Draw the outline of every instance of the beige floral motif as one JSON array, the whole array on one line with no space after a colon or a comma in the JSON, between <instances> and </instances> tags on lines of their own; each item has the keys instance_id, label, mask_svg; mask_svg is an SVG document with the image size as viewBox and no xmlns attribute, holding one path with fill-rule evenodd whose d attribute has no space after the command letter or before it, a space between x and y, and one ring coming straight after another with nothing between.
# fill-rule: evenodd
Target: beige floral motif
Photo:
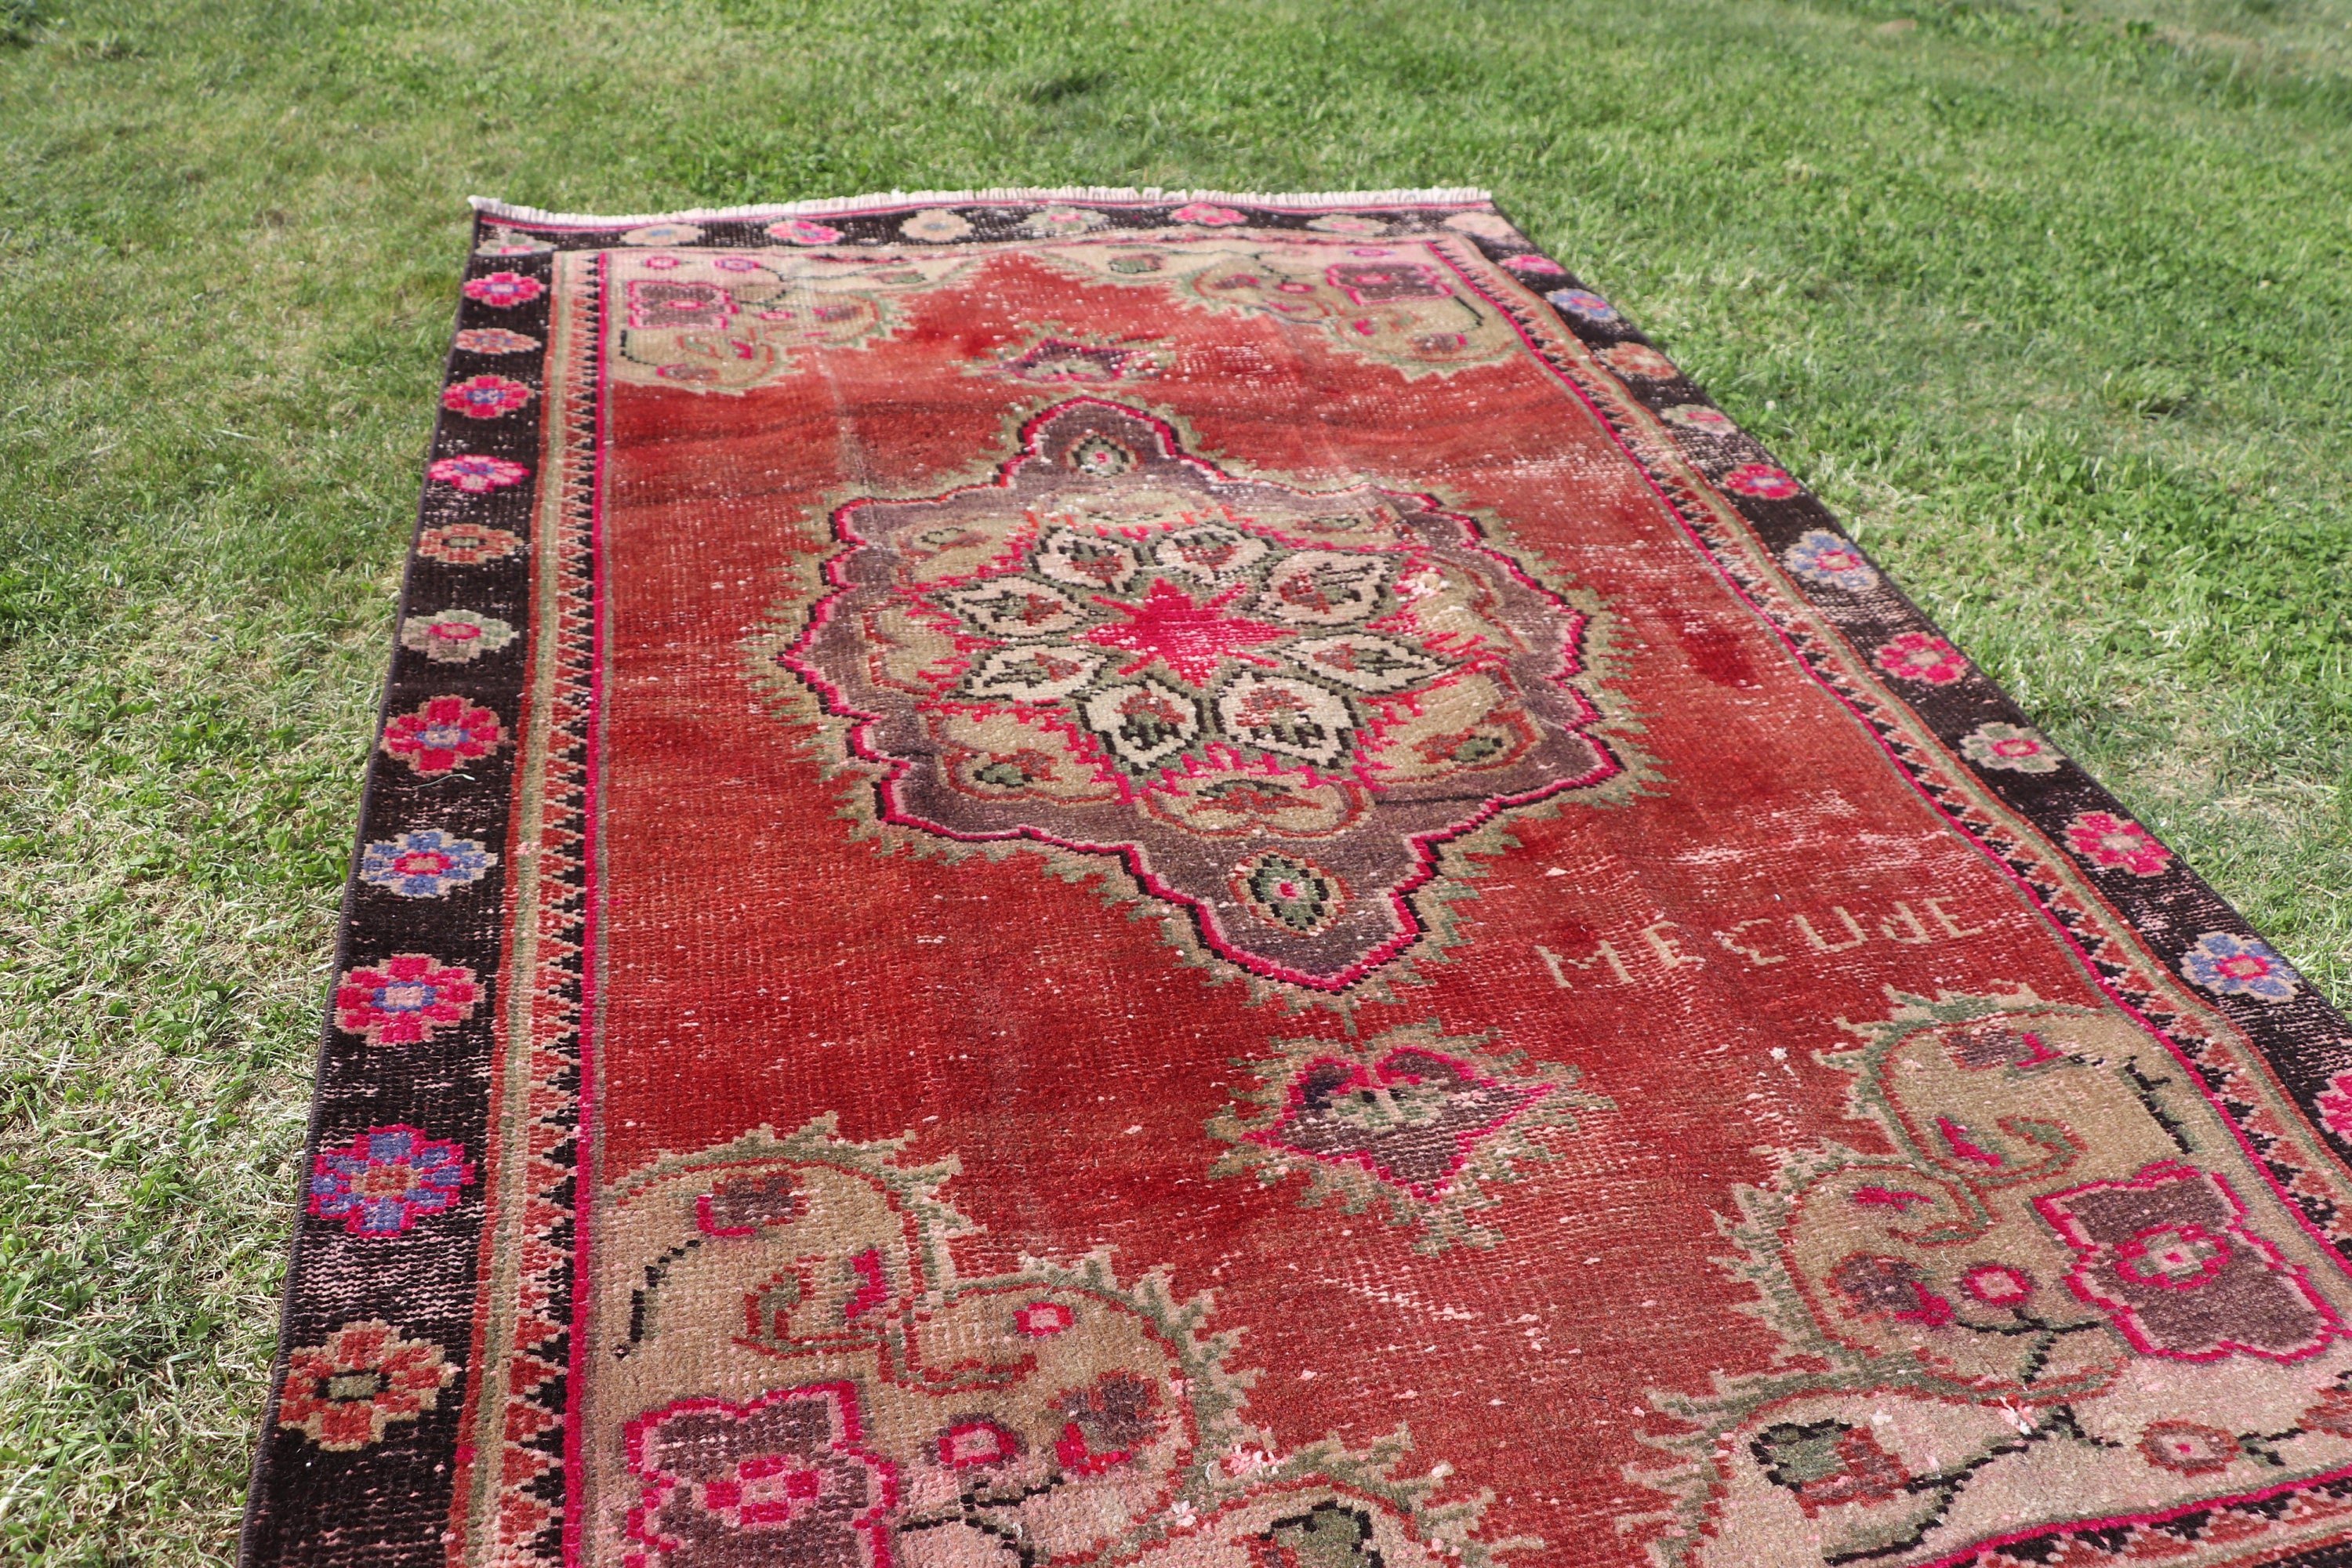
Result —
<instances>
[{"instance_id":1,"label":"beige floral motif","mask_svg":"<svg viewBox=\"0 0 2352 1568\"><path fill-rule=\"evenodd\" d=\"M649 240L665 247L614 256L611 301L619 329L613 372L621 381L703 392L739 393L777 379L808 351L856 348L887 335L900 324L902 300L933 287L974 264L955 253L843 257L789 250L732 251Z\"/></svg>"},{"instance_id":2,"label":"beige floral motif","mask_svg":"<svg viewBox=\"0 0 2352 1568\"><path fill-rule=\"evenodd\" d=\"M911 240L927 243L949 243L964 237L971 232L971 223L959 214L945 208L923 209L901 221L899 227L900 236Z\"/></svg>"},{"instance_id":3,"label":"beige floral motif","mask_svg":"<svg viewBox=\"0 0 2352 1568\"><path fill-rule=\"evenodd\" d=\"M2340 1263L2300 1231L2164 1045L2120 1012L2053 1005L2027 993L1998 997L1898 995L1887 1019L1848 1027L1860 1043L1817 1058L1853 1076L1851 1114L1876 1130L1869 1152L1833 1142L1788 1153L1769 1187L1738 1189L1738 1270L1787 1350L1777 1371L1717 1377L1707 1394L1653 1394L1689 1431L1656 1441L1682 1463L1636 1477L1671 1496L1677 1526L1654 1552L1670 1568L1806 1568L1863 1559L1892 1567L1958 1562L2055 1500L2058 1518L2185 1510L2245 1488L2309 1479L2352 1464L2352 1424L2336 1414L2352 1362L2340 1315L2347 1294ZM2241 1440L2248 1410L2273 1411L2257 1441Z\"/></svg>"},{"instance_id":4,"label":"beige floral motif","mask_svg":"<svg viewBox=\"0 0 2352 1568\"><path fill-rule=\"evenodd\" d=\"M671 247L694 245L703 237L704 230L691 224L670 222L647 225L628 230L619 237L621 243L636 247Z\"/></svg>"},{"instance_id":5,"label":"beige floral motif","mask_svg":"<svg viewBox=\"0 0 2352 1568\"><path fill-rule=\"evenodd\" d=\"M1266 317L1416 376L1496 362L1518 351L1519 342L1507 318L1468 287L1441 250L1430 241L1355 244L1263 241L1236 236L1171 242L1053 247L1046 258L1094 279L1167 289L1187 301L1214 310Z\"/></svg>"},{"instance_id":6,"label":"beige floral motif","mask_svg":"<svg viewBox=\"0 0 2352 1568\"><path fill-rule=\"evenodd\" d=\"M1296 1562L1407 1568L1490 1568L1501 1552L1538 1543L1481 1539L1477 1500L1436 1503L1433 1480L1402 1479L1402 1436L1356 1452L1327 1440L1285 1453L1243 1416L1245 1373L1229 1369L1233 1341L1209 1331L1206 1301L1178 1301L1159 1276L1122 1279L1104 1256L967 1278L955 1269L946 1242L971 1229L938 1195L955 1167L899 1163L900 1142L843 1142L828 1117L783 1138L763 1130L698 1155L663 1161L621 1183L601 1212L587 1433L589 1559L641 1557L646 1568L1016 1568L1024 1562L1248 1568Z\"/></svg>"},{"instance_id":7,"label":"beige floral motif","mask_svg":"<svg viewBox=\"0 0 2352 1568\"><path fill-rule=\"evenodd\" d=\"M1454 215L1445 220L1444 226L1464 233L1485 238L1502 240L1517 237L1517 232L1507 220L1496 214L1486 212L1469 212Z\"/></svg>"}]
</instances>

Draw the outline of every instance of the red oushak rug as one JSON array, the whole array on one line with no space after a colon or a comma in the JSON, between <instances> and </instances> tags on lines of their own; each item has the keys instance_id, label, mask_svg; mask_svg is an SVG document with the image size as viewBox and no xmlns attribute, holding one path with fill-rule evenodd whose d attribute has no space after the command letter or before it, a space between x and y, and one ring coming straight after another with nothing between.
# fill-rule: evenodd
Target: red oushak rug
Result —
<instances>
[{"instance_id":1,"label":"red oushak rug","mask_svg":"<svg viewBox=\"0 0 2352 1568\"><path fill-rule=\"evenodd\" d=\"M1001 191L614 220L481 205L341 938L283 1339L245 1544L250 1568L1775 1568L2341 1563L2352 1531L2352 1029L1917 613L1814 500L1619 316L1471 190L1287 197Z\"/></svg>"}]
</instances>

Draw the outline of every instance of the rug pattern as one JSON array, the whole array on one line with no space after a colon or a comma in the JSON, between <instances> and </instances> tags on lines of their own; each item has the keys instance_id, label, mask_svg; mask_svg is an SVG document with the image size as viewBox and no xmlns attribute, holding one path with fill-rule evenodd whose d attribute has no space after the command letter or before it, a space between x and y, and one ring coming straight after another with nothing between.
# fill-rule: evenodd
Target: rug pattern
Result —
<instances>
[{"instance_id":1,"label":"rug pattern","mask_svg":"<svg viewBox=\"0 0 2352 1568\"><path fill-rule=\"evenodd\" d=\"M1480 198L1435 192L1382 201L1017 195L604 223L485 212L467 274L339 950L282 1342L244 1544L249 1563L839 1564L1142 1563L1296 1568L1492 1563L1886 1564L2326 1562L2352 1534L2351 1054L2345 1020L1927 623L1809 494L1622 318ZM1673 710L1797 680L1846 729L1839 767L1901 781L1939 847L1994 879L1767 893L1718 917L1639 912L1597 845L1738 771L1676 735ZM898 996L879 1015L786 1005L829 960L825 900L866 911L960 898L975 880L1055 914L1028 972L927 984L1002 985L1012 1028L1139 917L1153 945L1121 949L1090 1012L1141 1089L1066 1099L1094 1142L1015 1117L1000 1075L1063 1047ZM805 901L816 933L667 990L656 1026L629 976L659 964L646 747L717 773L744 747L773 760L732 783L823 801L828 847L897 894L681 863L750 930ZM1683 1221L1600 1195L1666 1153L1694 1091L1665 1065L1731 1048L1674 987L1731 974L1784 1033L1756 1061L1756 1134L1689 1179ZM1473 451L1481 397L1535 374L1597 440L1547 469L1590 522L1509 500L1471 464L1330 459L1353 429L1426 421L1433 450ZM797 1063L795 1081L643 1132L711 999L767 987L721 1056ZM846 455L817 492L745 468L695 468L697 444L753 453L823 385ZM1307 388L1333 444L1262 439L1190 392L1221 374ZM1566 1438L1539 1400L1468 1399L1488 1366L1571 1404L1603 1384L1638 1403ZM905 353L964 390L860 405L855 357ZM747 616L721 611L733 536L784 541ZM1909 976L1824 1005L1790 977L1827 966ZM1690 848L1769 850L1692 805ZM1664 524L1652 576L1626 564L1633 508ZM1282 1304L1302 1263L1329 1274L1319 1315ZM668 604L623 558L710 581ZM1564 1044L1623 1005L1619 1049ZM1603 1326L1657 1314L1664 1358ZM1118 1205L1149 1201L1158 1232L1129 1236ZM720 696L646 697L698 679Z\"/></svg>"}]
</instances>

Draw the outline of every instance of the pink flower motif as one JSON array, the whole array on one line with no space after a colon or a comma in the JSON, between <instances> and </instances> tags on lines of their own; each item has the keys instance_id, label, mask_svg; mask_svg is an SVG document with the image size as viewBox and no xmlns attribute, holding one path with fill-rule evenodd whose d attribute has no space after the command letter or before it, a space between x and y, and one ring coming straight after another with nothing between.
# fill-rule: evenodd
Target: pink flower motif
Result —
<instances>
[{"instance_id":1,"label":"pink flower motif","mask_svg":"<svg viewBox=\"0 0 2352 1568\"><path fill-rule=\"evenodd\" d=\"M316 1155L308 1188L310 1215L342 1222L349 1234L371 1238L399 1236L420 1218L445 1212L457 1205L462 1188L476 1178L459 1143L431 1139L421 1129L397 1124L367 1129L347 1147L327 1147Z\"/></svg>"},{"instance_id":2,"label":"pink flower motif","mask_svg":"<svg viewBox=\"0 0 2352 1568\"><path fill-rule=\"evenodd\" d=\"M1278 1462L1273 1454L1258 1446L1235 1445L1221 1457L1220 1467L1227 1476L1238 1479L1256 1475L1274 1468Z\"/></svg>"},{"instance_id":3,"label":"pink flower motif","mask_svg":"<svg viewBox=\"0 0 2352 1568\"><path fill-rule=\"evenodd\" d=\"M513 272L502 270L464 282L461 289L467 298L496 308L510 308L530 302L544 291L544 286L537 280Z\"/></svg>"},{"instance_id":4,"label":"pink flower motif","mask_svg":"<svg viewBox=\"0 0 2352 1568\"><path fill-rule=\"evenodd\" d=\"M1721 482L1725 488L1744 495L1765 500L1781 500L1800 494L1802 489L1793 478L1779 468L1769 464L1752 462L1740 465L1726 475Z\"/></svg>"},{"instance_id":5,"label":"pink flower motif","mask_svg":"<svg viewBox=\"0 0 2352 1568\"><path fill-rule=\"evenodd\" d=\"M2032 1295L2034 1284L2031 1277L2022 1270L2009 1265L1998 1263L1981 1263L1969 1269L1960 1280L1962 1289L1974 1300L1985 1305L2004 1309L2020 1308Z\"/></svg>"},{"instance_id":6,"label":"pink flower motif","mask_svg":"<svg viewBox=\"0 0 2352 1568\"><path fill-rule=\"evenodd\" d=\"M2028 728L1998 722L1988 722L1961 739L1961 751L1970 761L1986 769L2039 774L2055 772L2061 764L2059 755L2042 737Z\"/></svg>"},{"instance_id":7,"label":"pink flower motif","mask_svg":"<svg viewBox=\"0 0 2352 1568\"><path fill-rule=\"evenodd\" d=\"M460 965L445 965L428 954L397 954L377 965L354 967L341 977L334 999L338 1027L364 1037L370 1046L425 1044L439 1030L463 1023L483 995L472 970Z\"/></svg>"},{"instance_id":8,"label":"pink flower motif","mask_svg":"<svg viewBox=\"0 0 2352 1568\"><path fill-rule=\"evenodd\" d=\"M498 417L522 406L533 396L532 389L521 383L501 376L480 374L446 387L442 398L444 408L479 420Z\"/></svg>"},{"instance_id":9,"label":"pink flower motif","mask_svg":"<svg viewBox=\"0 0 2352 1568\"><path fill-rule=\"evenodd\" d=\"M1016 1310L1013 1316L1015 1329L1025 1337L1045 1338L1055 1336L1068 1330L1075 1323L1075 1314L1066 1304L1051 1300L1043 1300L1031 1302Z\"/></svg>"},{"instance_id":10,"label":"pink flower motif","mask_svg":"<svg viewBox=\"0 0 2352 1568\"><path fill-rule=\"evenodd\" d=\"M1243 224L1247 220L1244 214L1234 209L1205 203L1192 203L1173 211L1170 216L1173 222L1210 226L1221 226Z\"/></svg>"},{"instance_id":11,"label":"pink flower motif","mask_svg":"<svg viewBox=\"0 0 2352 1568\"><path fill-rule=\"evenodd\" d=\"M2352 1068L2335 1074L2328 1086L2317 1098L2316 1104L2322 1125L2340 1138L2352 1142Z\"/></svg>"},{"instance_id":12,"label":"pink flower motif","mask_svg":"<svg viewBox=\"0 0 2352 1568\"><path fill-rule=\"evenodd\" d=\"M1873 657L1876 666L1890 676L1936 685L1948 685L1960 679L1969 671L1965 658L1948 641L1921 633L1909 633L1899 636L1881 647Z\"/></svg>"},{"instance_id":13,"label":"pink flower motif","mask_svg":"<svg viewBox=\"0 0 2352 1568\"><path fill-rule=\"evenodd\" d=\"M2125 869L2137 876L2147 877L2161 874L2173 858L2172 852L2153 838L2142 826L2105 812L2087 812L2075 816L2064 828L2068 845L2076 854L2102 868Z\"/></svg>"},{"instance_id":14,"label":"pink flower motif","mask_svg":"<svg viewBox=\"0 0 2352 1568\"><path fill-rule=\"evenodd\" d=\"M843 231L829 226L801 218L793 218L767 226L765 232L774 238L803 246L819 246L835 243L843 237Z\"/></svg>"},{"instance_id":15,"label":"pink flower motif","mask_svg":"<svg viewBox=\"0 0 2352 1568\"><path fill-rule=\"evenodd\" d=\"M1737 429L1736 424L1728 416L1717 409L1703 405L1686 404L1671 406L1663 411L1663 417L1671 423L1709 435L1729 435Z\"/></svg>"},{"instance_id":16,"label":"pink flower motif","mask_svg":"<svg viewBox=\"0 0 2352 1568\"><path fill-rule=\"evenodd\" d=\"M474 706L460 695L442 695L430 699L413 712L396 715L385 724L382 743L385 751L407 763L416 773L428 777L450 773L465 761L487 756L501 743L503 735L497 715L487 708Z\"/></svg>"},{"instance_id":17,"label":"pink flower motif","mask_svg":"<svg viewBox=\"0 0 2352 1568\"><path fill-rule=\"evenodd\" d=\"M1567 269L1560 264L1548 258L1534 253L1505 258L1501 264L1517 273L1535 276L1565 276Z\"/></svg>"},{"instance_id":18,"label":"pink flower motif","mask_svg":"<svg viewBox=\"0 0 2352 1568\"><path fill-rule=\"evenodd\" d=\"M765 1391L741 1405L703 1396L684 1399L638 1415L623 1429L623 1448L630 1470L645 1486L629 1511L619 1561L635 1568L716 1568L721 1564L797 1564L811 1568L887 1568L898 1558L890 1546L899 1489L897 1466L866 1448L866 1424L856 1383L846 1381Z\"/></svg>"},{"instance_id":19,"label":"pink flower motif","mask_svg":"<svg viewBox=\"0 0 2352 1568\"><path fill-rule=\"evenodd\" d=\"M530 471L525 465L488 455L459 455L437 459L429 465L427 472L430 479L449 485L467 494L480 495L520 482Z\"/></svg>"},{"instance_id":20,"label":"pink flower motif","mask_svg":"<svg viewBox=\"0 0 2352 1568\"><path fill-rule=\"evenodd\" d=\"M998 1465L1018 1457L1024 1446L1018 1435L994 1420L975 1416L953 1424L940 1434L936 1444L940 1465L951 1469Z\"/></svg>"}]
</instances>

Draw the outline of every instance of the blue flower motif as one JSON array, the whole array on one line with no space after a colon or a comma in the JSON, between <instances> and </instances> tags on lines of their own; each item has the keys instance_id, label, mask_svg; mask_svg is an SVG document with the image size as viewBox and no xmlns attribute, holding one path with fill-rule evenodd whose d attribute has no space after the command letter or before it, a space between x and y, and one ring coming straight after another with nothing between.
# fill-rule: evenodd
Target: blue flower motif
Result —
<instances>
[{"instance_id":1,"label":"blue flower motif","mask_svg":"<svg viewBox=\"0 0 2352 1568\"><path fill-rule=\"evenodd\" d=\"M2299 975L2262 941L2217 932L2202 934L2182 959L2179 972L2195 984L2220 994L2252 995L2272 1003L2292 1000L2299 988Z\"/></svg>"},{"instance_id":2,"label":"blue flower motif","mask_svg":"<svg viewBox=\"0 0 2352 1568\"><path fill-rule=\"evenodd\" d=\"M1619 320L1619 312L1606 299L1590 290L1579 288L1552 290L1546 295L1547 300L1563 311L1593 322L1608 322Z\"/></svg>"},{"instance_id":3,"label":"blue flower motif","mask_svg":"<svg viewBox=\"0 0 2352 1568\"><path fill-rule=\"evenodd\" d=\"M1809 581L1857 592L1874 587L1880 580L1877 573L1851 542L1826 530L1811 530L1783 554L1783 563L1791 573Z\"/></svg>"},{"instance_id":4,"label":"blue flower motif","mask_svg":"<svg viewBox=\"0 0 2352 1568\"><path fill-rule=\"evenodd\" d=\"M309 1186L309 1213L342 1221L350 1234L375 1237L397 1236L420 1217L455 1207L463 1186L473 1181L475 1173L458 1143L430 1139L422 1131L404 1124L369 1129L347 1147L322 1150L315 1159Z\"/></svg>"},{"instance_id":5,"label":"blue flower motif","mask_svg":"<svg viewBox=\"0 0 2352 1568\"><path fill-rule=\"evenodd\" d=\"M479 879L498 858L475 841L454 837L436 828L412 831L396 839L369 843L364 847L359 873L362 880L407 898L436 898Z\"/></svg>"}]
</instances>

